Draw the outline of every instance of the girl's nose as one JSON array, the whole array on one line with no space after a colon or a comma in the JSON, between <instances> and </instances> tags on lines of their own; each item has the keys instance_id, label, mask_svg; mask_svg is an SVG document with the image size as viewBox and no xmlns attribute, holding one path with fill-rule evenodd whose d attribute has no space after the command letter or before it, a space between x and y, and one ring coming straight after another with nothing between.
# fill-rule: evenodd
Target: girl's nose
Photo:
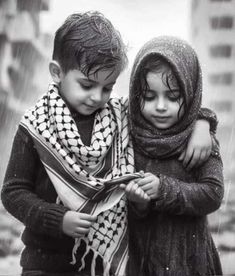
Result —
<instances>
[{"instance_id":1,"label":"girl's nose","mask_svg":"<svg viewBox=\"0 0 235 276\"><path fill-rule=\"evenodd\" d=\"M166 111L167 109L167 104L164 98L163 97L159 97L157 101L156 108L156 110L161 111Z\"/></svg>"}]
</instances>

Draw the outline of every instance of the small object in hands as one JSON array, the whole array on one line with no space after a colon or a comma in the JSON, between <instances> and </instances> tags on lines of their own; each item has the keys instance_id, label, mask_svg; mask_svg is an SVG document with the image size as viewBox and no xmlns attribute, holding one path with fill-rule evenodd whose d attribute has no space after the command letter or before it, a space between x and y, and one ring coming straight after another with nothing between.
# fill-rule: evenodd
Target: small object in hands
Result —
<instances>
[{"instance_id":1,"label":"small object in hands","mask_svg":"<svg viewBox=\"0 0 235 276\"><path fill-rule=\"evenodd\" d=\"M144 177L144 173L142 172L138 172L134 173L128 174L118 177L116 177L112 179L105 181L104 184L106 187L116 185L122 184L126 184L130 181L138 178Z\"/></svg>"}]
</instances>

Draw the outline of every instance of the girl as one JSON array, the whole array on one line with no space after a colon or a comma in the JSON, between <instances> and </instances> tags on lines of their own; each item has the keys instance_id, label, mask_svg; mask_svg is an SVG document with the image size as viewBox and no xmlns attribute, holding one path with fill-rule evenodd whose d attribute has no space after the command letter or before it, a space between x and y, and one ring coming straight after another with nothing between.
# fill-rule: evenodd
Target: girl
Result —
<instances>
[{"instance_id":1,"label":"girl","mask_svg":"<svg viewBox=\"0 0 235 276\"><path fill-rule=\"evenodd\" d=\"M200 65L196 53L186 42L174 37L160 37L152 40L143 46L136 58L132 72L130 86L130 128L134 144L136 169L145 171L144 177L129 183L125 189L130 202L129 207L130 254L129 261L129 275L153 276L151 275L173 275L187 276L198 275L222 275L220 261L207 224L207 215L219 208L223 195L223 183L222 162L216 142L208 160L193 170L186 170L178 159L186 144L192 132L201 105L202 89L202 79Z\"/></svg>"}]
</instances>

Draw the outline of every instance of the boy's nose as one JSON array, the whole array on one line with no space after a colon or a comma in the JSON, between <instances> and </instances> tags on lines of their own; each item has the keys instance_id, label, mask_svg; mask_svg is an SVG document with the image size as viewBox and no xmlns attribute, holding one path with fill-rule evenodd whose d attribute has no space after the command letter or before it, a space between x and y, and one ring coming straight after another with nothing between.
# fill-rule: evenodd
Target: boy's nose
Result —
<instances>
[{"instance_id":1,"label":"boy's nose","mask_svg":"<svg viewBox=\"0 0 235 276\"><path fill-rule=\"evenodd\" d=\"M96 102L98 102L102 101L102 89L100 88L95 88L92 92L91 99Z\"/></svg>"}]
</instances>

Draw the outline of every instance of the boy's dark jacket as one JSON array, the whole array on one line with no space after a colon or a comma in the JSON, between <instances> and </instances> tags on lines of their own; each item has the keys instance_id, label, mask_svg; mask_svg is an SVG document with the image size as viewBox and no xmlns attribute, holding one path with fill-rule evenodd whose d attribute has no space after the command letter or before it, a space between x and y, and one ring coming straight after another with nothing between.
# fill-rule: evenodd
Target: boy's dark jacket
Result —
<instances>
[{"instance_id":1,"label":"boy's dark jacket","mask_svg":"<svg viewBox=\"0 0 235 276\"><path fill-rule=\"evenodd\" d=\"M193 49L186 43L178 39L163 37L151 41L144 46L137 56L131 77L130 92L130 118L131 132L134 140L135 158L135 165L137 170L143 170L159 176L160 180L159 195L156 201L152 201L146 212L138 212L133 203L129 203L129 228L130 250L128 275L146 276L155 275L161 276L166 275L176 276L209 275L222 275L220 261L208 227L207 215L219 208L223 195L223 168L218 146L214 145L212 153L208 160L200 167L187 171L178 159L182 146L187 142L198 114L200 107L202 84L200 67ZM177 125L170 129L160 132L152 127L141 115L135 112L137 103L135 95L136 91L136 80L143 61L153 55L159 55L166 59L173 67L176 74L181 83L181 89L191 103L189 113Z\"/></svg>"},{"instance_id":2,"label":"boy's dark jacket","mask_svg":"<svg viewBox=\"0 0 235 276\"><path fill-rule=\"evenodd\" d=\"M20 125L15 136L11 156L6 173L1 195L4 207L25 225L25 229L22 236L22 239L25 245L21 258L21 264L24 271L32 270L39 271L44 271L56 273L65 273L78 271L79 263L75 265L71 265L72 255L72 251L74 244L74 239L63 234L62 227L63 216L69 209L61 205L56 204L57 194L49 178L36 150L33 145L33 140L30 134ZM90 143L95 114L88 116L74 116L78 129L85 144ZM78 259L84 254L85 246L81 246L78 252ZM86 265L91 262L92 256L88 255L86 259ZM98 262L97 269L102 271L102 262Z\"/></svg>"}]
</instances>

